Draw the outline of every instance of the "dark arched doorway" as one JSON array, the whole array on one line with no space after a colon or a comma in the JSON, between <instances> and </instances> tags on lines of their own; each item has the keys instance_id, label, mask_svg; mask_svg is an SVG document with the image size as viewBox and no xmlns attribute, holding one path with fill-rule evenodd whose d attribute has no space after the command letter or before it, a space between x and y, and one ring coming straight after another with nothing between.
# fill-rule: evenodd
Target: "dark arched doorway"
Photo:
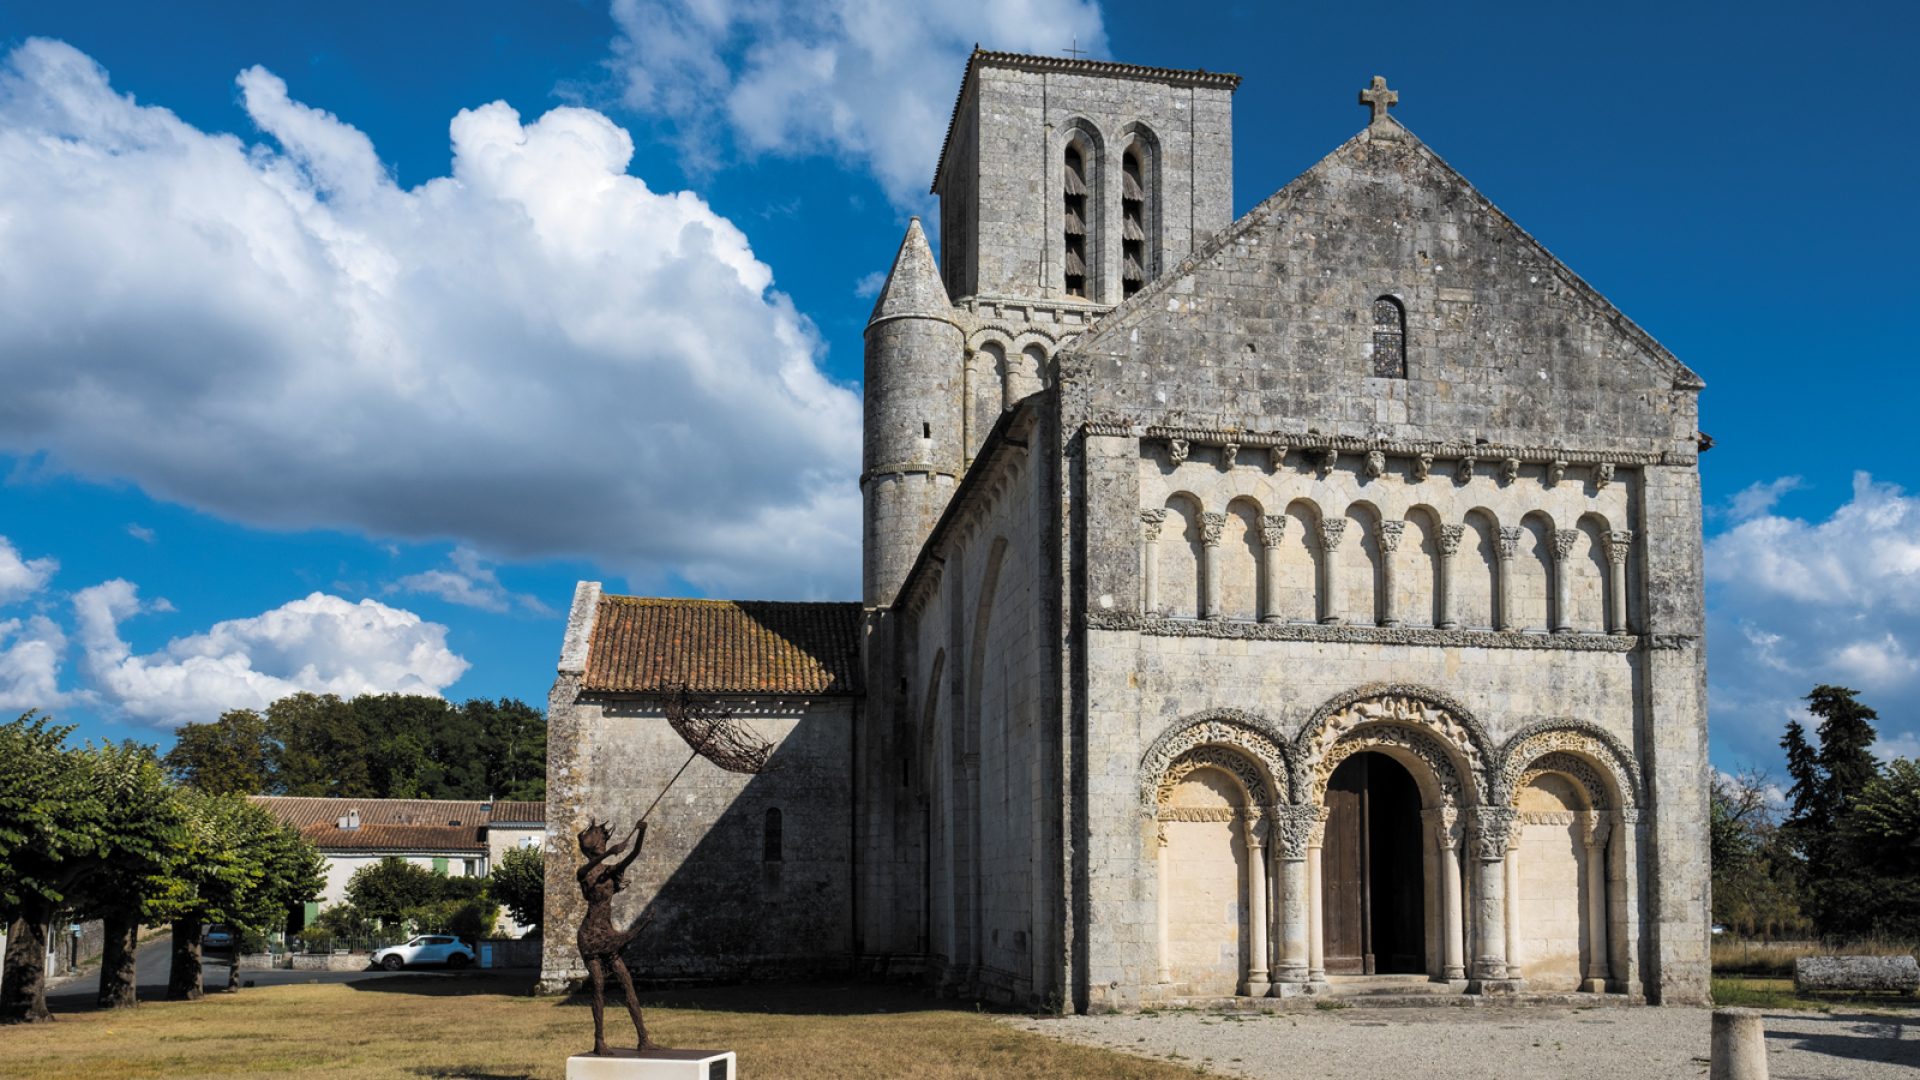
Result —
<instances>
[{"instance_id":1,"label":"dark arched doorway","mask_svg":"<svg viewBox=\"0 0 1920 1080\"><path fill-rule=\"evenodd\" d=\"M1421 797L1412 775L1390 756L1363 751L1338 766L1328 781L1326 801L1329 814L1322 853L1324 890L1324 957L1329 974L1422 973L1425 968Z\"/></svg>"}]
</instances>

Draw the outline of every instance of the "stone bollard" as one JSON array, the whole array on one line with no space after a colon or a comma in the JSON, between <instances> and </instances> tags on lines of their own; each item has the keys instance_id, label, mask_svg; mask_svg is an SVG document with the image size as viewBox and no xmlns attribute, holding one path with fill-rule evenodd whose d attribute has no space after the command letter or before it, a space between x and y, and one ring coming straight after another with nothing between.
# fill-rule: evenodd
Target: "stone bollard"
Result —
<instances>
[{"instance_id":1,"label":"stone bollard","mask_svg":"<svg viewBox=\"0 0 1920 1080\"><path fill-rule=\"evenodd\" d=\"M1756 1010L1741 1008L1722 1008L1714 1010L1712 1017L1710 1080L1768 1080L1763 1014Z\"/></svg>"}]
</instances>

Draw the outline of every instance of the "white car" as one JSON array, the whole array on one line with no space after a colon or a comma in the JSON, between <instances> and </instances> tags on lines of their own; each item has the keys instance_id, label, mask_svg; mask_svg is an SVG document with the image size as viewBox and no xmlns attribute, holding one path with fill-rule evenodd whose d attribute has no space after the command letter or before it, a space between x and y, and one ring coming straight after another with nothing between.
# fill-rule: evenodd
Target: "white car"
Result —
<instances>
[{"instance_id":1,"label":"white car","mask_svg":"<svg viewBox=\"0 0 1920 1080\"><path fill-rule=\"evenodd\" d=\"M386 948L374 953L373 962L388 971L397 971L408 965L421 964L445 964L452 968L464 968L475 961L474 951L457 938L449 935L421 935L401 945Z\"/></svg>"}]
</instances>

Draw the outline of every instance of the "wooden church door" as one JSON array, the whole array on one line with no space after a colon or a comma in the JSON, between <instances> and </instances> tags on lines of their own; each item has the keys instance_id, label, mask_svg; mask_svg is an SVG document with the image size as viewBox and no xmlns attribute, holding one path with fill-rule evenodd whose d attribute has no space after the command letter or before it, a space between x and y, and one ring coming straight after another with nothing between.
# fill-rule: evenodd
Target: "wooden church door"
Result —
<instances>
[{"instance_id":1,"label":"wooden church door","mask_svg":"<svg viewBox=\"0 0 1920 1080\"><path fill-rule=\"evenodd\" d=\"M1322 849L1324 958L1328 974L1418 973L1424 969L1424 889L1419 794L1410 774L1394 760L1375 753L1360 753L1343 762L1329 779L1326 800L1329 816Z\"/></svg>"}]
</instances>

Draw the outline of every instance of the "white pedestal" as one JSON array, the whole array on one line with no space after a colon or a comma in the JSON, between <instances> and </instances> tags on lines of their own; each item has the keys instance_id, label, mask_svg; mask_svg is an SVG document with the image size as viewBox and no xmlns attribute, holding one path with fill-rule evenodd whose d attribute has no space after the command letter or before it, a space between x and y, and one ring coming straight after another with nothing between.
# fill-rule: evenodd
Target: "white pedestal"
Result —
<instances>
[{"instance_id":1,"label":"white pedestal","mask_svg":"<svg viewBox=\"0 0 1920 1080\"><path fill-rule=\"evenodd\" d=\"M568 1057L566 1080L737 1080L735 1054L730 1051L660 1049L641 1052L630 1049L610 1049L607 1056L579 1055Z\"/></svg>"}]
</instances>

